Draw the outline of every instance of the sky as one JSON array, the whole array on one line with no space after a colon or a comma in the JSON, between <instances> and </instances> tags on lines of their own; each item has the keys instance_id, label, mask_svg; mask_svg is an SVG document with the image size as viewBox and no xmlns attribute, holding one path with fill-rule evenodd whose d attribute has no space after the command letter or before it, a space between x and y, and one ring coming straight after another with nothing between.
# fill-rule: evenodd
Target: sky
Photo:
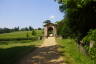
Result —
<instances>
[{"instance_id":1,"label":"sky","mask_svg":"<svg viewBox=\"0 0 96 64\"><path fill-rule=\"evenodd\" d=\"M0 28L5 28L3 27L11 28L19 26L20 28L25 27L31 26L35 28L42 27L43 27L43 21L46 20L50 20L54 23L55 22L63 19L63 15L65 15L59 11L59 4L57 3L53 0L0 0Z\"/></svg>"}]
</instances>

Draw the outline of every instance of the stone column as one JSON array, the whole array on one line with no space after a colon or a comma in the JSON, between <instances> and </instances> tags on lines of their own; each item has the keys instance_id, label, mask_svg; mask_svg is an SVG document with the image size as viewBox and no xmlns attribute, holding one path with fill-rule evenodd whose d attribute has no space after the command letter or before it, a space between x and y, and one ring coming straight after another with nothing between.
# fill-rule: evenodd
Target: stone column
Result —
<instances>
[{"instance_id":1,"label":"stone column","mask_svg":"<svg viewBox=\"0 0 96 64\"><path fill-rule=\"evenodd\" d=\"M90 43L90 47L91 49L94 45L95 41L92 41L91 39Z\"/></svg>"},{"instance_id":2,"label":"stone column","mask_svg":"<svg viewBox=\"0 0 96 64\"><path fill-rule=\"evenodd\" d=\"M56 28L55 26L51 26L53 27L53 34L56 38L57 33Z\"/></svg>"},{"instance_id":3,"label":"stone column","mask_svg":"<svg viewBox=\"0 0 96 64\"><path fill-rule=\"evenodd\" d=\"M57 31L55 25L54 27L54 32L55 38L57 35Z\"/></svg>"},{"instance_id":4,"label":"stone column","mask_svg":"<svg viewBox=\"0 0 96 64\"><path fill-rule=\"evenodd\" d=\"M44 37L47 37L47 27L44 27Z\"/></svg>"}]
</instances>

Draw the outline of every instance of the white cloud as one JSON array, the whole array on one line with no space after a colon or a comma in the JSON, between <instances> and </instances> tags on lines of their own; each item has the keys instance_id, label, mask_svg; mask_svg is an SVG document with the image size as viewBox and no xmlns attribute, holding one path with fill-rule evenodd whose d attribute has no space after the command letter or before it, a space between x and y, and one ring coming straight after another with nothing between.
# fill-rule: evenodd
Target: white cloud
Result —
<instances>
[{"instance_id":1,"label":"white cloud","mask_svg":"<svg viewBox=\"0 0 96 64\"><path fill-rule=\"evenodd\" d=\"M55 19L57 17L53 16L50 16L49 19Z\"/></svg>"}]
</instances>

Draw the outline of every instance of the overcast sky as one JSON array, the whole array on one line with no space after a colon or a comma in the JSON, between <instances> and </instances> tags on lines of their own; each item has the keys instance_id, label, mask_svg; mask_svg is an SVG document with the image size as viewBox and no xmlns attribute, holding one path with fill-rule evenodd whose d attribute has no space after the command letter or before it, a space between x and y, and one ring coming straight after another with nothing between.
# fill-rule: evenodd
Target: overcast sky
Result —
<instances>
[{"instance_id":1,"label":"overcast sky","mask_svg":"<svg viewBox=\"0 0 96 64\"><path fill-rule=\"evenodd\" d=\"M54 0L0 0L0 27L6 27L10 28L20 26L20 27L33 26L35 28L42 27L43 23L43 21L48 19L52 21L53 22L60 20L63 18L63 12L62 14L59 10L59 6L58 3L54 2Z\"/></svg>"}]
</instances>

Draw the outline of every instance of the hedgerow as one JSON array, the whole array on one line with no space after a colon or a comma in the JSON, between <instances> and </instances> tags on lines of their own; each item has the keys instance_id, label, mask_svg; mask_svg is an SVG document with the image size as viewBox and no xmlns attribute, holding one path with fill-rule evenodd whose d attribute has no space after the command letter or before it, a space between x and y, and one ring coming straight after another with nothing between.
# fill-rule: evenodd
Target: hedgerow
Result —
<instances>
[{"instance_id":1,"label":"hedgerow","mask_svg":"<svg viewBox=\"0 0 96 64\"><path fill-rule=\"evenodd\" d=\"M92 30L91 29L88 33L88 35L83 38L83 44L85 44L84 48L85 46L85 48L88 52L90 56L93 60L96 60L96 29ZM89 45L91 41L94 41L94 44L92 48L91 49ZM88 45L87 46L87 44L88 44Z\"/></svg>"}]
</instances>

